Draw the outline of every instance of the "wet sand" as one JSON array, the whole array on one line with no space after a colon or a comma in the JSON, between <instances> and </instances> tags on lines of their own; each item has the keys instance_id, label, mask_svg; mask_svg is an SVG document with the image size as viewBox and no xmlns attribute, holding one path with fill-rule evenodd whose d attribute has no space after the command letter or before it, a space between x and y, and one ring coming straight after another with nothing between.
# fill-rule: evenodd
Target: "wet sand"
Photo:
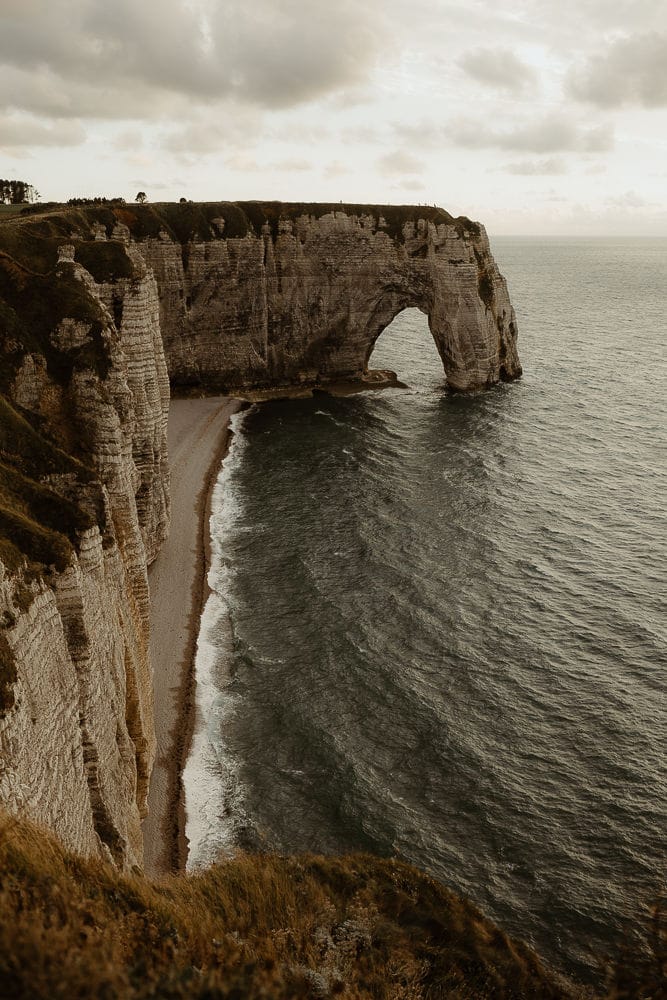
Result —
<instances>
[{"instance_id":1,"label":"wet sand","mask_svg":"<svg viewBox=\"0 0 667 1000\"><path fill-rule=\"evenodd\" d=\"M151 598L151 655L154 671L155 721L157 748L149 793L149 814L143 825L145 870L150 874L157 875L184 868L187 852L184 830L184 810L181 775L192 736L194 709L194 661L201 613L208 594L209 509L211 493L230 440L229 420L243 406L241 401L227 397L210 397L203 399L172 399L169 412L168 442L171 477L171 525L169 537L149 571Z\"/></svg>"}]
</instances>

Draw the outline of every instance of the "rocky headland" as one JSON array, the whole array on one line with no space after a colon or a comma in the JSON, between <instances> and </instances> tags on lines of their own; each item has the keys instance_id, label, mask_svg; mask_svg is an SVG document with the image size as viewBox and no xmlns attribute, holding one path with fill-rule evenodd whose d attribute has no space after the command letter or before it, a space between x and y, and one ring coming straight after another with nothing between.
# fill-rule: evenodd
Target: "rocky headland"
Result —
<instances>
[{"instance_id":1,"label":"rocky headland","mask_svg":"<svg viewBox=\"0 0 667 1000\"><path fill-rule=\"evenodd\" d=\"M428 315L430 328L451 388L469 392L521 374L516 347L516 321L504 281L492 257L484 227L465 219L454 219L441 209L391 207L241 203L233 205L175 207L175 214L156 219L138 248L155 275L159 291L161 330L172 384L225 392L303 387L364 378L376 338L399 312L413 305ZM122 238L124 231L118 226L111 232ZM128 210L127 223L136 226Z\"/></svg>"}]
</instances>

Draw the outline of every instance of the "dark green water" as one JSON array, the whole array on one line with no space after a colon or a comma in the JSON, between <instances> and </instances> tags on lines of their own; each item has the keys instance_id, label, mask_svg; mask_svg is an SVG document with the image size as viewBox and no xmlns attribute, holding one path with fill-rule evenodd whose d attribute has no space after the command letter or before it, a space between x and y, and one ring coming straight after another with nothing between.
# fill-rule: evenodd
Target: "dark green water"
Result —
<instances>
[{"instance_id":1,"label":"dark green water","mask_svg":"<svg viewBox=\"0 0 667 1000\"><path fill-rule=\"evenodd\" d=\"M449 396L425 317L408 310L381 336L371 364L396 370L410 389L264 405L244 415L218 490L212 526L216 557L211 579L217 594L205 613L198 662L200 706L206 717L186 773L191 861L200 864L236 843L274 849L398 853L472 898L507 930L528 940L556 965L584 979L595 979L600 961L664 882L667 812L666 618L667 241L499 240L493 246L518 313L524 380L469 398Z\"/></svg>"}]
</instances>

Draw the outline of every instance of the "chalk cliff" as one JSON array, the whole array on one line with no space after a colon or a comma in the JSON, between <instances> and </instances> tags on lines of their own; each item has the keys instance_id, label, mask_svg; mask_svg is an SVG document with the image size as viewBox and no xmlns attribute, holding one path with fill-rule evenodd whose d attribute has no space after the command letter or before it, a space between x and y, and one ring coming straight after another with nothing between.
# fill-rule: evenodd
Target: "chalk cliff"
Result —
<instances>
[{"instance_id":1,"label":"chalk cliff","mask_svg":"<svg viewBox=\"0 0 667 1000\"><path fill-rule=\"evenodd\" d=\"M465 219L454 219L441 209L356 206L305 206L243 203L219 207L219 214L199 222L189 241L181 243L165 225L138 248L155 274L160 294L163 339L172 382L221 388L225 390L317 384L362 379L376 339L397 314L411 305L425 312L451 388L472 391L521 374L516 347L516 321L504 281L492 257L484 227ZM245 230L236 213L240 208L248 221Z\"/></svg>"},{"instance_id":2,"label":"chalk cliff","mask_svg":"<svg viewBox=\"0 0 667 1000\"><path fill-rule=\"evenodd\" d=\"M0 223L0 803L53 829L67 846L88 854L103 854L125 868L142 861L140 829L154 753L151 664L148 659L148 567L167 534L169 517L166 431L170 382L218 392L323 385L343 379L362 382L375 339L400 310L413 305L425 311L451 387L475 390L520 375L514 313L482 227L434 208L223 203L212 205L122 206L63 211Z\"/></svg>"},{"instance_id":3,"label":"chalk cliff","mask_svg":"<svg viewBox=\"0 0 667 1000\"><path fill-rule=\"evenodd\" d=\"M59 255L59 263L44 277L29 269L24 246L18 258L0 255L3 409L0 436L0 617L3 625L0 647L0 800L14 813L29 815L53 829L65 843L87 854L102 853L124 866L142 862L141 830L154 751L151 668L148 659L148 563L155 556L168 528L168 472L166 439L169 387L159 331L157 291L153 277L136 251L123 251L122 277L99 282L74 259L74 246L56 242L48 248ZM80 243L81 250L99 263L94 245Z\"/></svg>"}]
</instances>

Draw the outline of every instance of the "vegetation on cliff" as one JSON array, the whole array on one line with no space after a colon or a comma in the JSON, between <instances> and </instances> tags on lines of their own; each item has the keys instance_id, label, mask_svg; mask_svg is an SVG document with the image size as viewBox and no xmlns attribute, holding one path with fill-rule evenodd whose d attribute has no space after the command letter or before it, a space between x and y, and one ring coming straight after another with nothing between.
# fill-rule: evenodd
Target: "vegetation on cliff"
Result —
<instances>
[{"instance_id":1,"label":"vegetation on cliff","mask_svg":"<svg viewBox=\"0 0 667 1000\"><path fill-rule=\"evenodd\" d=\"M49 477L68 480L81 486L95 479L93 471L61 450L53 439L40 432L0 394L0 557L9 570L15 570L28 558L27 572L33 576L40 575L45 566L55 563L56 569L63 569L80 532L92 526L94 518L77 503L56 491L48 483Z\"/></svg>"},{"instance_id":2,"label":"vegetation on cliff","mask_svg":"<svg viewBox=\"0 0 667 1000\"><path fill-rule=\"evenodd\" d=\"M549 971L528 947L507 937L469 903L405 862L359 854L345 857L238 855L197 874L152 881L139 873L125 875L106 862L84 859L64 849L55 838L26 822L0 814L0 997L45 1000L84 998L168 998L172 1000L251 1000L255 998L372 998L376 1000L567 1000L594 1000L590 989L581 990ZM625 950L597 1000L664 1000L667 995L667 920L658 906L644 936Z\"/></svg>"},{"instance_id":3,"label":"vegetation on cliff","mask_svg":"<svg viewBox=\"0 0 667 1000\"><path fill-rule=\"evenodd\" d=\"M155 884L139 874L127 876L101 861L87 861L64 850L53 838L24 822L0 816L0 996L23 998L144 997L179 998L327 997L417 1000L424 998L562 998L573 995L524 944L512 941L470 904L404 862L357 855L341 858L238 855L196 875L172 877Z\"/></svg>"},{"instance_id":4,"label":"vegetation on cliff","mask_svg":"<svg viewBox=\"0 0 667 1000\"><path fill-rule=\"evenodd\" d=\"M73 497L94 480L94 472L60 449L53 440L41 434L0 393L0 561L16 579L13 595L13 609L0 616L0 719L14 704L13 686L16 679L14 656L3 630L14 625L16 616L28 609L35 595L34 581L49 575L51 567L60 572L68 565L81 533L97 522L104 525L104 513L101 508L93 512L67 496L65 483L69 483ZM59 492L48 484L51 476L60 482Z\"/></svg>"},{"instance_id":5,"label":"vegetation on cliff","mask_svg":"<svg viewBox=\"0 0 667 1000\"><path fill-rule=\"evenodd\" d=\"M104 532L105 518L100 490L86 450L86 428L71 387L74 375L93 372L104 381L111 366L111 346L100 304L81 281L74 280L72 263L57 263L57 249L77 230L89 239L79 241L79 256L101 281L107 276L131 274L131 264L119 244L91 242L89 222L71 212L28 221L19 219L5 220L0 227L0 472L0 561L15 579L13 612L7 612L0 623L0 717L12 706L15 671L12 651L2 630L12 627L15 616L27 610L36 592L34 581L65 569L77 547L81 532L97 523ZM70 339L54 335L63 319L81 324L80 336ZM44 401L27 411L16 400L23 397L18 382Z\"/></svg>"},{"instance_id":6,"label":"vegetation on cliff","mask_svg":"<svg viewBox=\"0 0 667 1000\"><path fill-rule=\"evenodd\" d=\"M163 233L182 245L194 240L205 242L221 237L242 238L249 234L260 235L265 224L269 225L273 238L278 237L280 221L294 221L302 216L322 217L327 214L345 211L348 215L369 216L383 222L381 227L392 239L401 240L405 222L417 223L419 219L454 226L461 235L466 231L478 236L480 226L466 217L454 217L444 209L434 206L321 203L285 203L277 201L201 202L182 201L178 203L128 204L108 203L51 208L38 215L31 212L0 227L0 248L24 264L37 263L36 270L43 272L55 263L57 246L65 240L89 241L93 225L102 224L109 239L118 221L126 225L134 240L156 239ZM102 253L99 242L93 256ZM88 266L80 257L77 241L77 259ZM115 263L122 265L119 256ZM224 228L218 226L222 219Z\"/></svg>"}]
</instances>

